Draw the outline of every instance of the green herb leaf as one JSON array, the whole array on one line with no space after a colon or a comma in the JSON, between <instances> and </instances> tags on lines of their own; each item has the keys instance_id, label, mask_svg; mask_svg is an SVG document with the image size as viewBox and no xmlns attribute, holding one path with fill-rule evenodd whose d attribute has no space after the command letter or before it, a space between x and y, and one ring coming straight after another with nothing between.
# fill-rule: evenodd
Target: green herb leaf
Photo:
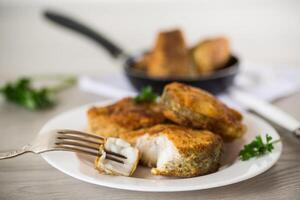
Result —
<instances>
[{"instance_id":1,"label":"green herb leaf","mask_svg":"<svg viewBox=\"0 0 300 200\"><path fill-rule=\"evenodd\" d=\"M153 91L151 86L146 86L148 87L144 87L141 91L139 95L134 98L136 99L134 99L136 103L151 102L155 102L157 98L157 96Z\"/></svg>"},{"instance_id":2,"label":"green herb leaf","mask_svg":"<svg viewBox=\"0 0 300 200\"><path fill-rule=\"evenodd\" d=\"M266 137L266 143L264 143L261 136L257 136L252 142L246 145L244 145L244 148L240 151L239 155L241 160L244 161L248 160L253 157L258 157L263 155L267 153L267 152L271 152L274 148L273 144L279 141L280 140L273 141L271 136L267 134Z\"/></svg>"},{"instance_id":3,"label":"green herb leaf","mask_svg":"<svg viewBox=\"0 0 300 200\"><path fill-rule=\"evenodd\" d=\"M32 83L33 80L29 78L21 78L14 82L10 82L5 85L0 89L0 93L2 93L8 102L9 101L15 103L24 107L31 110L36 110L49 108L55 105L54 94L59 91L59 90L71 85L75 83L74 82L73 78L71 83L70 78L68 78L64 79L61 83L54 88L51 88L43 87L39 89L33 88Z\"/></svg>"}]
</instances>

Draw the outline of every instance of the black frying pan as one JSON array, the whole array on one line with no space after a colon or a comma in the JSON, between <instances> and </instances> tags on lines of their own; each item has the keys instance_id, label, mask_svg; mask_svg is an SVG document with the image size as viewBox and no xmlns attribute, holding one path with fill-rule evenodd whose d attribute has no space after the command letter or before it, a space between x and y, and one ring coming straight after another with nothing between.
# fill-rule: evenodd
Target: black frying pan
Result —
<instances>
[{"instance_id":1,"label":"black frying pan","mask_svg":"<svg viewBox=\"0 0 300 200\"><path fill-rule=\"evenodd\" d=\"M131 83L136 89L140 91L143 87L149 85L153 88L156 93L160 94L166 84L175 81L184 83L204 89L214 94L218 94L225 91L227 88L233 84L234 77L237 75L239 68L239 64L238 60L235 56L231 56L229 61L224 68L216 71L210 75L204 76L181 78L156 78L150 77L143 71L139 70L134 67L135 62L139 57L126 54L123 50L114 43L106 38L101 33L97 32L90 28L70 18L54 12L50 11L45 11L44 16L51 21L75 31L84 35L96 42L102 47L107 50L112 57L116 59L123 59L124 65L124 72L126 76Z\"/></svg>"}]
</instances>

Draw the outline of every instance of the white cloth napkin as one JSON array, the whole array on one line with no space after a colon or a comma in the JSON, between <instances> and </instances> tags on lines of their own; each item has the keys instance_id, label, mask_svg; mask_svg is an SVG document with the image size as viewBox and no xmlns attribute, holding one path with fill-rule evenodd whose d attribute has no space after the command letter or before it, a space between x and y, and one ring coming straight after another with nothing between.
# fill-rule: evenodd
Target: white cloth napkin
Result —
<instances>
[{"instance_id":1,"label":"white cloth napkin","mask_svg":"<svg viewBox=\"0 0 300 200\"><path fill-rule=\"evenodd\" d=\"M241 73L237 77L235 81L234 86L255 97L266 101L270 101L287 96L299 90L300 88L300 67L288 67L284 66L278 67L272 67L264 65L246 63L242 65ZM82 91L89 92L99 95L111 98L121 98L125 96L135 96L137 93L124 75L121 73L106 74L97 78L93 78L85 76L80 77L79 82L79 87ZM223 94L218 97L226 103L235 108L240 109L246 109L245 106L241 105L236 102L227 94Z\"/></svg>"}]
</instances>

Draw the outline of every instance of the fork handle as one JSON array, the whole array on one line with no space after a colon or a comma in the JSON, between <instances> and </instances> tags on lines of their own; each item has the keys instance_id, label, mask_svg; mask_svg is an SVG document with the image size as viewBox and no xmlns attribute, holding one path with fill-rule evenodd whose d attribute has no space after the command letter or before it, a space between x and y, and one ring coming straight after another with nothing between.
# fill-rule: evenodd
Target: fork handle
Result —
<instances>
[{"instance_id":1,"label":"fork handle","mask_svg":"<svg viewBox=\"0 0 300 200\"><path fill-rule=\"evenodd\" d=\"M5 159L11 158L21 155L25 153L31 152L28 148L29 146L27 145L22 148L22 149L10 151L8 152L0 152L0 160Z\"/></svg>"},{"instance_id":2,"label":"fork handle","mask_svg":"<svg viewBox=\"0 0 300 200\"><path fill-rule=\"evenodd\" d=\"M122 56L125 56L125 58L129 58L128 57L120 47L111 41L107 38L101 33L97 32L91 28L69 17L59 13L48 10L44 12L44 16L49 20L66 28L70 29L87 37L93 40L99 44L106 50L107 50L110 55L114 58L118 58Z\"/></svg>"}]
</instances>

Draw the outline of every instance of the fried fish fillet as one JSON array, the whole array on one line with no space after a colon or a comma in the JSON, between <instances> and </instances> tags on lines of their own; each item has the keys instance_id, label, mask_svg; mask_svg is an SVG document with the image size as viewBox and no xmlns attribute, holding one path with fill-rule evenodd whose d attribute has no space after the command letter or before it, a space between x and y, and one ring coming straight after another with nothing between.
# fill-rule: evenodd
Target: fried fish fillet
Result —
<instances>
[{"instance_id":1,"label":"fried fish fillet","mask_svg":"<svg viewBox=\"0 0 300 200\"><path fill-rule=\"evenodd\" d=\"M148 59L148 64L147 68L149 76L155 77L190 76L192 72L191 64L189 58L188 50L186 46L183 34L180 30L172 30L174 31L160 32L157 37L155 46L151 53L150 57Z\"/></svg>"},{"instance_id":2,"label":"fried fish fillet","mask_svg":"<svg viewBox=\"0 0 300 200\"><path fill-rule=\"evenodd\" d=\"M164 115L169 119L178 124L191 127L209 130L222 136L222 138L228 141L241 137L245 133L246 127L242 123L242 115L238 112L228 107L210 94L200 89L183 84L179 83L172 83L165 86L164 91L162 95L161 101L163 105L164 109Z\"/></svg>"},{"instance_id":3,"label":"fried fish fillet","mask_svg":"<svg viewBox=\"0 0 300 200\"><path fill-rule=\"evenodd\" d=\"M102 156L97 157L95 161L95 167L99 172L103 174L114 175L130 176L133 174L137 167L139 159L139 153L137 148L133 147L127 142L121 139L117 138L113 138L109 137L110 138L107 138L104 144L100 146L99 151L100 149L101 155ZM116 162L111 160L107 158L107 155L105 151L109 151L115 153L125 156L127 158L122 158L123 163Z\"/></svg>"},{"instance_id":4,"label":"fried fish fillet","mask_svg":"<svg viewBox=\"0 0 300 200\"><path fill-rule=\"evenodd\" d=\"M133 98L128 97L121 100L111 105L102 107L93 107L89 109L87 113L88 121L88 127L90 132L99 135L109 137L118 137L120 132L130 131L155 125L164 122L166 118L164 116L161 108L159 104L155 103L142 103L136 104Z\"/></svg>"},{"instance_id":5,"label":"fried fish fillet","mask_svg":"<svg viewBox=\"0 0 300 200\"><path fill-rule=\"evenodd\" d=\"M190 177L202 175L214 172L218 170L222 146L222 141L221 137L208 131L202 130L195 130L172 124L162 124L151 127L121 134L120 137L135 146L139 151L141 155L141 161L145 166L153 167L150 172L154 175L185 177Z\"/></svg>"},{"instance_id":6,"label":"fried fish fillet","mask_svg":"<svg viewBox=\"0 0 300 200\"><path fill-rule=\"evenodd\" d=\"M198 44L193 48L191 50L192 59L199 73L203 74L207 74L210 73L219 68L224 67L230 58L230 51L229 42L227 38L223 37L218 38L205 40Z\"/></svg>"}]
</instances>

